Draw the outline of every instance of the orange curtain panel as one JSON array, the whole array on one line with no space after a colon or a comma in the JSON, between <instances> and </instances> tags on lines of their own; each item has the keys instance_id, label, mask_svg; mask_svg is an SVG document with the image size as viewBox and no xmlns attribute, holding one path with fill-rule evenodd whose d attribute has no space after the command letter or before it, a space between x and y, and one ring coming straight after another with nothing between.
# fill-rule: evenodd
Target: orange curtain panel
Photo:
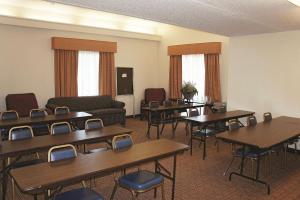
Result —
<instances>
[{"instance_id":1,"label":"orange curtain panel","mask_svg":"<svg viewBox=\"0 0 300 200\"><path fill-rule=\"evenodd\" d=\"M54 53L55 71L55 95L56 97L77 96L77 84L78 62L78 51L72 50L66 50L56 49Z\"/></svg>"},{"instance_id":2,"label":"orange curtain panel","mask_svg":"<svg viewBox=\"0 0 300 200\"><path fill-rule=\"evenodd\" d=\"M182 77L182 56L180 55L174 55L170 56L170 61L169 80L169 94L170 98L181 98Z\"/></svg>"},{"instance_id":3,"label":"orange curtain panel","mask_svg":"<svg viewBox=\"0 0 300 200\"><path fill-rule=\"evenodd\" d=\"M115 83L116 81L115 74L115 70L114 53L108 52L100 52L99 77L99 90L100 95L109 95L113 97L113 99L116 95L116 87Z\"/></svg>"},{"instance_id":4,"label":"orange curtain panel","mask_svg":"<svg viewBox=\"0 0 300 200\"><path fill-rule=\"evenodd\" d=\"M221 100L221 95L220 76L219 56L219 54L205 54L205 96L206 96L210 97L215 103L215 101L220 102Z\"/></svg>"}]
</instances>

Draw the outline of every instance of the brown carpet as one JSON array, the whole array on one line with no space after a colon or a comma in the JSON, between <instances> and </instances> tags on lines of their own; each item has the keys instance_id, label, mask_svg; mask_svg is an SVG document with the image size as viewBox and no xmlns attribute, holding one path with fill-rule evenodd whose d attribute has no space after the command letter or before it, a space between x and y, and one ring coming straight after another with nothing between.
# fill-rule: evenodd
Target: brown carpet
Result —
<instances>
[{"instance_id":1,"label":"brown carpet","mask_svg":"<svg viewBox=\"0 0 300 200\"><path fill-rule=\"evenodd\" d=\"M293 154L288 153L288 163L287 168L283 168L281 164L281 156L272 155L272 174L265 177L264 162L262 162L262 179L268 181L271 186L271 195L267 195L265 186L236 176L234 176L232 181L228 181L228 175L223 177L223 173L232 157L231 157L229 145L221 143L219 153L214 145L214 139L210 139L207 148L208 152L206 160L202 161L202 150L198 146L198 142L195 141L193 156L187 152L177 158L177 175L175 199L180 200L195 200L199 199L208 200L239 200L258 199L267 200L272 199L277 200L281 199L292 200L300 200L300 157ZM127 119L127 127L132 129L136 132L133 136L135 143L140 143L148 140L145 135L147 126L146 121L141 121L137 119ZM97 185L92 187L103 195L105 199L109 199L114 183L112 175L96 179ZM188 138L185 134L184 124L180 124L177 130L175 141L187 144ZM131 197L128 191L119 188L114 199L123 200L130 199ZM171 182L166 179L165 184L166 199L171 199ZM170 126L166 126L162 138L172 139ZM153 192L149 192L139 196L139 198L144 200L153 199ZM166 159L161 162L170 170L172 166L172 159ZM18 190L17 199L32 199L30 196L22 194ZM154 169L154 164L148 164L139 167L143 169ZM237 158L230 170L237 170L239 161ZM246 173L250 174L250 162L247 163ZM151 133L152 139L155 139L155 130L154 127ZM9 187L8 195L11 200L11 190ZM74 187L79 187L79 185L64 188L67 190ZM161 199L159 190L157 199Z\"/></svg>"}]
</instances>

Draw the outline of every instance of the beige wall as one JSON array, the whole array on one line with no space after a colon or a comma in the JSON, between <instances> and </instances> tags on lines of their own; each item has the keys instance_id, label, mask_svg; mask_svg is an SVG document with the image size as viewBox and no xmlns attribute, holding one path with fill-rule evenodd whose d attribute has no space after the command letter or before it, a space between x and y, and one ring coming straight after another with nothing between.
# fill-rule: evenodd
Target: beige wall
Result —
<instances>
[{"instance_id":1,"label":"beige wall","mask_svg":"<svg viewBox=\"0 0 300 200\"><path fill-rule=\"evenodd\" d=\"M114 41L118 42L118 52L115 57L116 61L116 66L130 67L134 67L135 99L137 103L143 98L144 88L158 86L157 80L158 56L158 42L154 41L139 39L133 39L121 37L107 36L103 35L44 29L19 27L20 26L0 25L0 83L1 87L0 94L0 110L5 110L5 96L10 93L15 93L34 92L37 96L40 107L44 106L49 98L54 96L54 79L53 50L51 50L51 36L57 36L99 40ZM128 114L132 114L132 97L128 96L119 96L118 99L125 101ZM139 110L139 104L136 104L136 110Z\"/></svg>"},{"instance_id":2,"label":"beige wall","mask_svg":"<svg viewBox=\"0 0 300 200\"><path fill-rule=\"evenodd\" d=\"M164 28L160 30L159 36L144 35L119 31L114 31L110 34L108 30L81 28L68 25L63 26L59 24L39 23L32 27L24 27L23 24L27 26L32 26L31 21L24 21L18 26L0 24L0 53L1 57L0 62L0 83L1 87L0 94L0 110L5 110L5 95L12 93L34 92L37 96L40 107L44 106L49 98L54 96L54 80L53 57L53 50L51 50L51 37L56 36L111 41L116 41L118 44L118 52L116 55L116 66L129 67L134 67L134 83L135 99L131 96L118 96L117 99L125 102L128 116L133 114L133 103L135 103L135 114L139 113L140 100L143 98L145 88L154 87L164 87L168 92L169 70L169 58L167 54L167 47L171 45L188 43L207 42L217 41L222 43L222 53L220 58L221 68L222 95L225 102L227 98L228 45L229 38L217 35L169 25L164 25ZM89 31L94 31L93 34L85 33ZM4 21L8 23L15 23L6 20Z\"/></svg>"},{"instance_id":3,"label":"beige wall","mask_svg":"<svg viewBox=\"0 0 300 200\"><path fill-rule=\"evenodd\" d=\"M169 26L164 29L160 32L161 37L162 37L159 50L159 61L160 67L159 72L159 85L169 90L168 86L169 84L169 57L167 54L167 47L171 45L184 44L194 43L211 42L222 42L222 52L220 56L220 65L221 81L222 97L223 101L227 101L227 90L228 56L228 48L229 38L227 37L194 30L169 25Z\"/></svg>"},{"instance_id":4,"label":"beige wall","mask_svg":"<svg viewBox=\"0 0 300 200\"><path fill-rule=\"evenodd\" d=\"M230 38L230 66L228 80L228 99L229 107L233 109L238 108L252 110L256 112L260 121L262 118L262 113L268 111L272 112L274 116L283 115L295 116L300 117L300 94L299 90L300 80L300 31L287 32L237 37Z\"/></svg>"}]
</instances>

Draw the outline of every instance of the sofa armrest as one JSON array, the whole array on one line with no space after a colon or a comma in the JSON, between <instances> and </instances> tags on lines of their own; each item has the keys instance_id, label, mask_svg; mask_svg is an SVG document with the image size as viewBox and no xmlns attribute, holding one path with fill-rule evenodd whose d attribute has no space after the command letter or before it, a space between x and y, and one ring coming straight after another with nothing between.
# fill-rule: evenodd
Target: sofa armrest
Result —
<instances>
[{"instance_id":1,"label":"sofa armrest","mask_svg":"<svg viewBox=\"0 0 300 200\"><path fill-rule=\"evenodd\" d=\"M142 101L141 99L141 107L147 106L146 101L144 98Z\"/></svg>"},{"instance_id":2,"label":"sofa armrest","mask_svg":"<svg viewBox=\"0 0 300 200\"><path fill-rule=\"evenodd\" d=\"M120 101L113 100L112 103L112 107L117 108L124 108L125 107L125 103Z\"/></svg>"}]
</instances>

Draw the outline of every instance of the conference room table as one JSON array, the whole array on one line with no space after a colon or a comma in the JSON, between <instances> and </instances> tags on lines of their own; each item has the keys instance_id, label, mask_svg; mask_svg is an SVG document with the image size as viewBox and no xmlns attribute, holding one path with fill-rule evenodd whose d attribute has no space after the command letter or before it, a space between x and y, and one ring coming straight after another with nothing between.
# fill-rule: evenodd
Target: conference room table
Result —
<instances>
[{"instance_id":1,"label":"conference room table","mask_svg":"<svg viewBox=\"0 0 300 200\"><path fill-rule=\"evenodd\" d=\"M142 110L144 110L148 112L148 127L147 132L146 134L149 139L150 137L150 132L151 126L153 126L157 127L157 139L160 139L160 133L159 129L160 119L152 119L152 115L154 115L154 113L160 113L158 114L164 113L168 111L172 111L188 109L205 107L207 105L204 103L187 103L181 104L173 103L170 105L161 105L157 107L149 107L151 106L142 107ZM173 136L175 132L175 127L172 128ZM175 117L174 120L177 120Z\"/></svg>"},{"instance_id":2,"label":"conference room table","mask_svg":"<svg viewBox=\"0 0 300 200\"><path fill-rule=\"evenodd\" d=\"M22 140L14 141L3 141L0 145L0 160L2 160L3 166L0 179L2 179L2 199L5 199L7 180L7 173L22 156L42 151L46 151L52 147L58 145L69 144L78 145L99 142L105 142L112 139L115 136L125 134L131 134L132 130L123 127L117 126L107 126L100 129L87 131L85 130L78 130L70 133L55 135L45 135L31 138L31 139ZM8 165L6 163L6 157L16 157L15 161Z\"/></svg>"},{"instance_id":3,"label":"conference room table","mask_svg":"<svg viewBox=\"0 0 300 200\"><path fill-rule=\"evenodd\" d=\"M20 117L19 119L13 120L0 120L0 129L6 128L10 128L16 126L31 125L46 124L50 124L55 122L68 121L74 121L85 120L92 117L92 115L88 113L84 112L71 112L67 114L55 115L51 114L43 117L33 117L35 118L29 117Z\"/></svg>"},{"instance_id":4,"label":"conference room table","mask_svg":"<svg viewBox=\"0 0 300 200\"><path fill-rule=\"evenodd\" d=\"M164 139L144 142L143 143L135 144L127 150L119 151L115 151L111 150L84 155L80 155L74 159L50 163L43 163L31 166L11 170L10 174L19 188L21 192L33 195L37 200L37 195L44 195L44 199L49 199L47 191L50 189L54 191L60 187L78 183L83 180L89 180L89 179L101 176L109 175L115 172L121 171L127 168L136 166L142 164L154 162L155 166L155 172L160 174L166 178L172 181L172 190L171 199L174 199L175 195L176 167L176 163L177 155L189 149L187 145ZM168 158L173 157L173 168L171 172L159 162L162 159Z\"/></svg>"},{"instance_id":5,"label":"conference room table","mask_svg":"<svg viewBox=\"0 0 300 200\"><path fill-rule=\"evenodd\" d=\"M260 180L259 175L260 171L260 154L257 155L257 165L255 178L248 176L243 173L244 167L246 146L247 146L261 150L270 150L278 145L282 145L299 137L300 135L300 118L296 118L283 116L272 119L271 121L258 123L256 126L246 127L241 128L235 131L227 132L222 133L217 135L217 138L230 143L242 145L242 156L240 168L239 172L232 172L229 177L229 180L231 180L232 176L235 175L257 182L266 185L268 194L270 194L270 186L266 181Z\"/></svg>"},{"instance_id":6,"label":"conference room table","mask_svg":"<svg viewBox=\"0 0 300 200\"><path fill-rule=\"evenodd\" d=\"M196 126L201 130L202 129L206 129L208 125L215 124L219 122L226 122L233 119L237 119L242 126L244 125L239 121L239 118L242 118L254 115L254 112L241 110L232 110L234 111L229 111L222 113L212 113L205 115L201 115L192 117L188 117L185 119L189 122L190 126L190 134L191 132L190 141L190 153L192 156L193 139L199 140L203 142L203 161L206 157L206 136L202 138L199 138L195 136L193 136L193 127Z\"/></svg>"}]
</instances>

